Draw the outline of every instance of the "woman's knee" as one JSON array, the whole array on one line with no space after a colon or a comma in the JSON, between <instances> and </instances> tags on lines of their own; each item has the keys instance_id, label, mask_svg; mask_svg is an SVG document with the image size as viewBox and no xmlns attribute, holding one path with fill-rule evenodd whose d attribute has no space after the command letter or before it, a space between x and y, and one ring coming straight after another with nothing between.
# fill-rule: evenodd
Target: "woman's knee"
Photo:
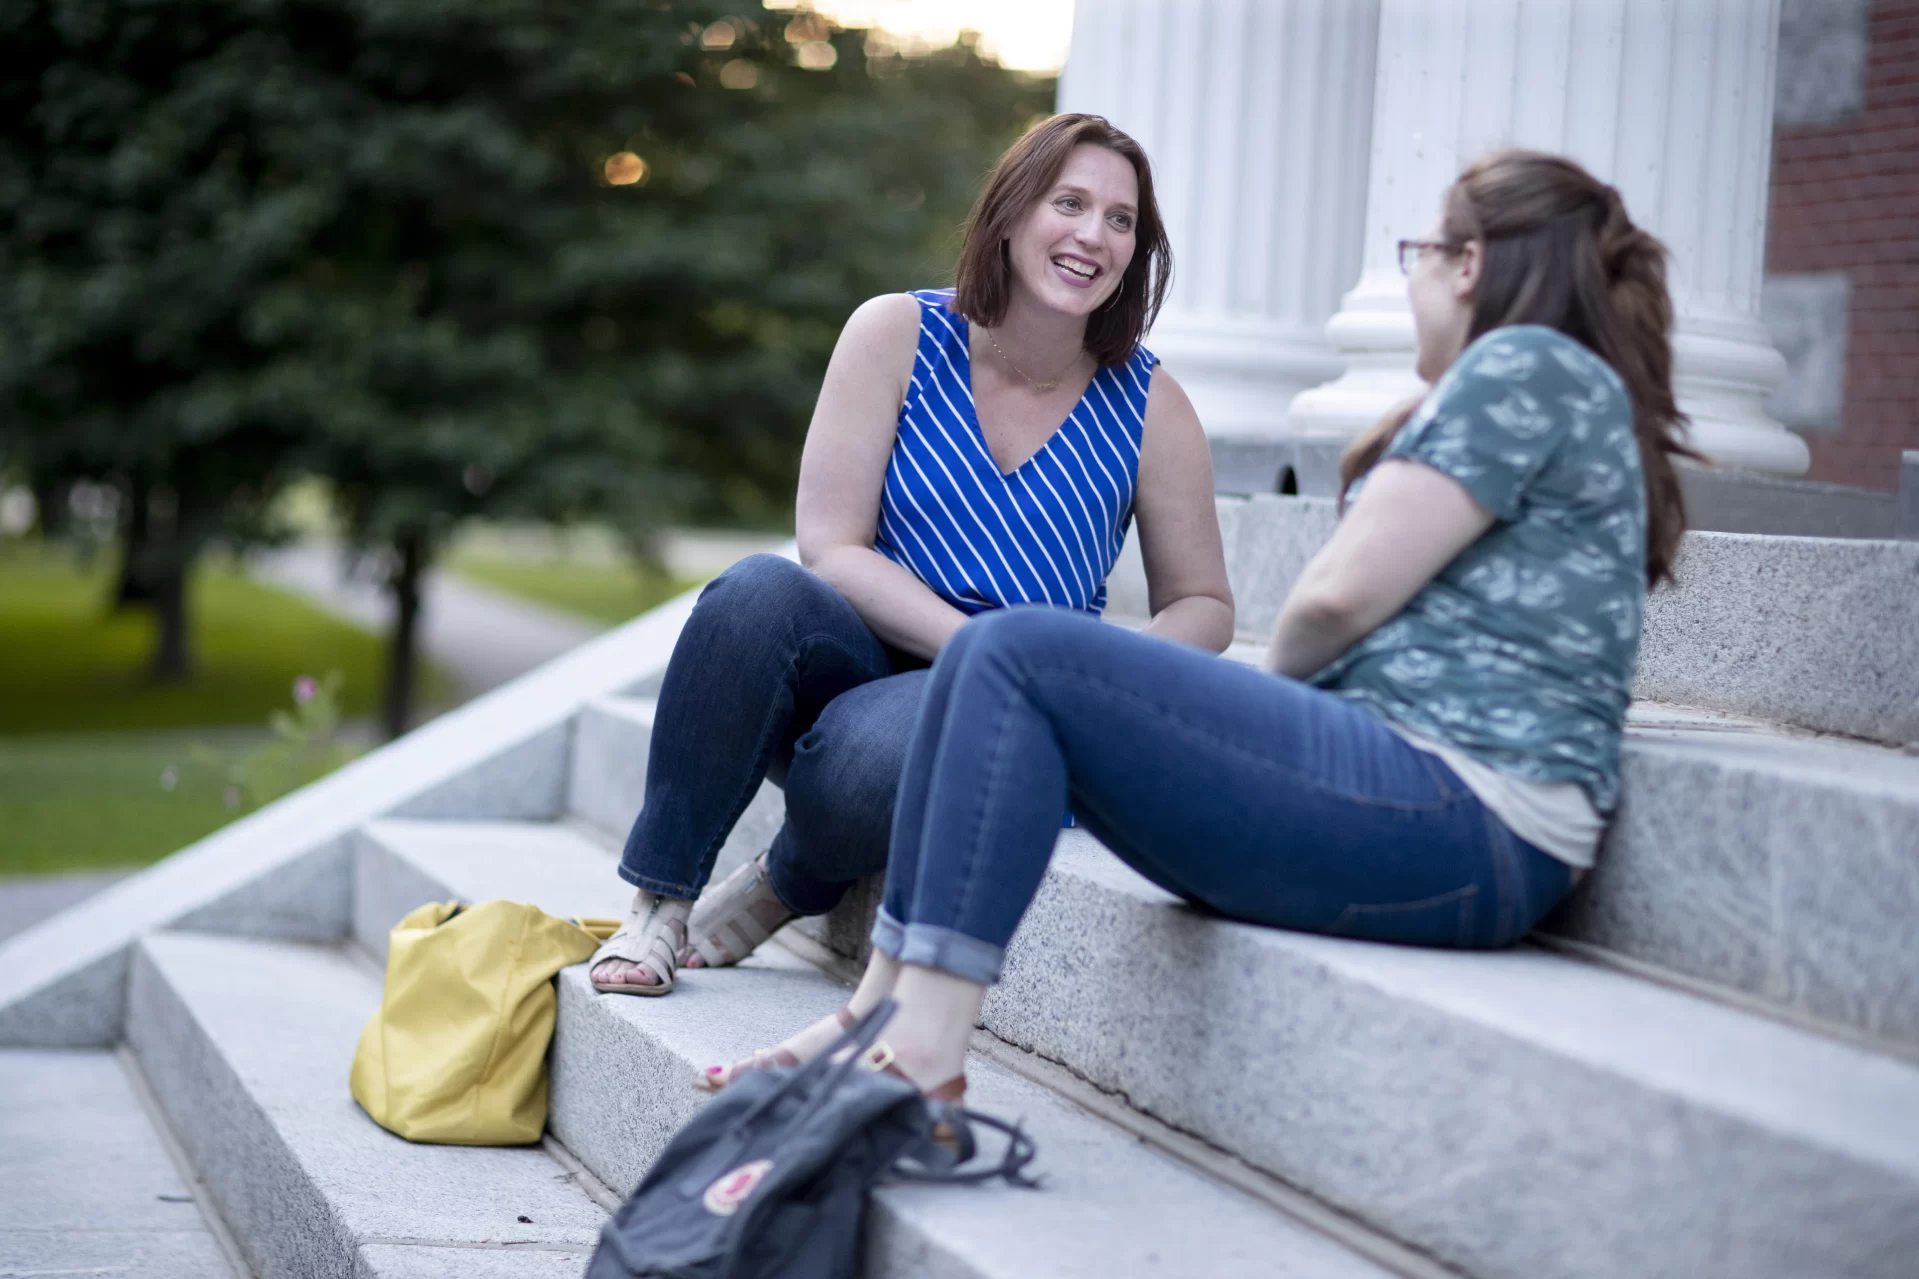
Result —
<instances>
[{"instance_id":1,"label":"woman's knee","mask_svg":"<svg viewBox=\"0 0 1919 1279\"><path fill-rule=\"evenodd\" d=\"M697 602L694 618L711 623L726 619L743 618L800 621L812 616L847 611L851 608L832 586L795 561L769 553L758 553L736 562L708 584Z\"/></svg>"}]
</instances>

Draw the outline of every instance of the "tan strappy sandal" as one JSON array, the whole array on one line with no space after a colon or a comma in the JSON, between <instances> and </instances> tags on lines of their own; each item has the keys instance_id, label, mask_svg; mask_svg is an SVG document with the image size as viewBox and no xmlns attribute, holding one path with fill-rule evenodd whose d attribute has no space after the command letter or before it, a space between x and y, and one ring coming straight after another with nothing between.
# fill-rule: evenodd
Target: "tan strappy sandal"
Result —
<instances>
[{"instance_id":1,"label":"tan strappy sandal","mask_svg":"<svg viewBox=\"0 0 1919 1279\"><path fill-rule=\"evenodd\" d=\"M692 967L716 968L732 965L745 958L795 916L772 890L761 858L755 858L740 867L698 899L688 926L688 944L682 950L679 961ZM698 964L689 962L697 954Z\"/></svg>"},{"instance_id":2,"label":"tan strappy sandal","mask_svg":"<svg viewBox=\"0 0 1919 1279\"><path fill-rule=\"evenodd\" d=\"M589 982L599 992L649 996L665 995L673 989L678 965L677 954L685 943L686 919L664 909L668 900L655 895L642 915L638 894L622 926L588 960ZM607 959L618 959L645 966L660 980L654 985L644 985L628 982L602 982L591 978L591 972Z\"/></svg>"}]
</instances>

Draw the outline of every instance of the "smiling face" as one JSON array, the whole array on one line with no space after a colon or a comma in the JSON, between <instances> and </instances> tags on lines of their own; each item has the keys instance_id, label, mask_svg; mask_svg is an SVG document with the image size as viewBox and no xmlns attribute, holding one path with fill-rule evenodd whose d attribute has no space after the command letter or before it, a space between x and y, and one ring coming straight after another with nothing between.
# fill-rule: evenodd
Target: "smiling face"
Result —
<instances>
[{"instance_id":1,"label":"smiling face","mask_svg":"<svg viewBox=\"0 0 1919 1279\"><path fill-rule=\"evenodd\" d=\"M1136 248L1138 181L1130 161L1104 146L1083 144L1073 148L1053 185L1014 227L1008 241L1014 287L1053 310L1083 317L1106 304L1118 289Z\"/></svg>"},{"instance_id":2,"label":"smiling face","mask_svg":"<svg viewBox=\"0 0 1919 1279\"><path fill-rule=\"evenodd\" d=\"M1474 299L1479 279L1483 249L1477 241L1469 241L1456 250L1422 249L1408 274L1407 287L1416 336L1416 373L1425 382L1436 382L1463 350L1472 327ZM1436 242L1450 241L1443 214L1422 238Z\"/></svg>"}]
</instances>

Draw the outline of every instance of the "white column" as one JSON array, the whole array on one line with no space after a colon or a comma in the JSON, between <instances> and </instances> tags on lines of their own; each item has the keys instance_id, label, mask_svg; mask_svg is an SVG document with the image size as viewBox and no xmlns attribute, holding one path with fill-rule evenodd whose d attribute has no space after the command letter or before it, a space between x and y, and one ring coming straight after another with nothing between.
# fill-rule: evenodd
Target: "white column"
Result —
<instances>
[{"instance_id":1,"label":"white column","mask_svg":"<svg viewBox=\"0 0 1919 1279\"><path fill-rule=\"evenodd\" d=\"M1283 435L1285 407L1295 393L1337 374L1341 366L1326 344L1324 326L1358 267L1378 0L1077 0L1071 48L1059 87L1058 109L1099 113L1143 143L1153 163L1156 191L1175 253L1174 287L1148 343L1189 393L1210 437L1271 440Z\"/></svg>"},{"instance_id":2,"label":"white column","mask_svg":"<svg viewBox=\"0 0 1919 1279\"><path fill-rule=\"evenodd\" d=\"M1693 444L1721 463L1780 474L1801 474L1810 462L1805 443L1767 415L1764 405L1786 369L1758 316L1767 213L1778 0L1382 0L1362 274L1327 327L1329 342L1348 363L1342 378L1299 395L1291 405L1291 430L1306 438L1347 438L1421 385L1413 374L1413 329L1394 252L1396 239L1423 236L1435 218L1442 191L1467 162L1489 149L1514 145L1565 153L1620 189L1632 218L1667 243L1676 316L1675 381L1680 407L1693 418Z\"/></svg>"}]
</instances>

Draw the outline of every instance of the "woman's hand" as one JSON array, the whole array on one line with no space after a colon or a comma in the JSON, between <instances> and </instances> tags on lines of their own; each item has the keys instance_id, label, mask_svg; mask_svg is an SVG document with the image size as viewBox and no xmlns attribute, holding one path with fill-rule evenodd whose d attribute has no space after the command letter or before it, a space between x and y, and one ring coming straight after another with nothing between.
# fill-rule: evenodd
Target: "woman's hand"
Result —
<instances>
[{"instance_id":1,"label":"woman's hand","mask_svg":"<svg viewBox=\"0 0 1919 1279\"><path fill-rule=\"evenodd\" d=\"M1145 632L1215 652L1222 652L1232 640L1235 605L1226 572L1215 500L1209 449L1197 415L1179 383L1162 366L1154 368L1145 413L1135 503L1152 619Z\"/></svg>"},{"instance_id":2,"label":"woman's hand","mask_svg":"<svg viewBox=\"0 0 1919 1279\"><path fill-rule=\"evenodd\" d=\"M873 550L883 487L917 350L920 304L910 295L892 294L871 299L855 311L844 327L828 367L804 445L796 501L796 528L801 562L843 594L873 633L896 647L931 660L967 617L937 596L917 576Z\"/></svg>"},{"instance_id":3,"label":"woman's hand","mask_svg":"<svg viewBox=\"0 0 1919 1279\"><path fill-rule=\"evenodd\" d=\"M1496 522L1457 481L1419 462L1395 457L1375 467L1331 538L1307 566L1282 607L1265 664L1267 670L1302 680L1316 673L1381 624L1393 617L1434 577Z\"/></svg>"}]
</instances>

